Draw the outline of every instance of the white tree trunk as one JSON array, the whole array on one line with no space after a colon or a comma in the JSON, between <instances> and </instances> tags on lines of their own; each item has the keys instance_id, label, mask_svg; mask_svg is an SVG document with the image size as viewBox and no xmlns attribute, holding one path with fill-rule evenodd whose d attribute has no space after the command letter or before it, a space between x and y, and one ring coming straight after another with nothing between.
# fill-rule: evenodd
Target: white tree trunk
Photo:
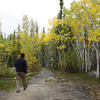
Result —
<instances>
[{"instance_id":1,"label":"white tree trunk","mask_svg":"<svg viewBox=\"0 0 100 100\"><path fill-rule=\"evenodd\" d=\"M100 75L98 74L100 73L99 70L99 52L98 43L97 41L96 46L93 40L93 45L95 49L96 53L97 66L96 78L99 78Z\"/></svg>"},{"instance_id":2,"label":"white tree trunk","mask_svg":"<svg viewBox=\"0 0 100 100\"><path fill-rule=\"evenodd\" d=\"M99 53L97 51L97 69L96 78L99 78Z\"/></svg>"},{"instance_id":3,"label":"white tree trunk","mask_svg":"<svg viewBox=\"0 0 100 100\"><path fill-rule=\"evenodd\" d=\"M88 70L92 69L91 68L91 64L90 55L90 51L88 46L88 50L87 54L88 58L87 57L88 65Z\"/></svg>"},{"instance_id":4,"label":"white tree trunk","mask_svg":"<svg viewBox=\"0 0 100 100\"><path fill-rule=\"evenodd\" d=\"M86 47L85 40L83 40L83 44L84 54L85 66L85 72L89 71L88 70L87 61L87 54ZM82 33L83 37L85 37L84 31L82 31ZM83 30L84 27L82 27L82 30Z\"/></svg>"},{"instance_id":5,"label":"white tree trunk","mask_svg":"<svg viewBox=\"0 0 100 100\"><path fill-rule=\"evenodd\" d=\"M96 51L97 63L97 69L96 78L99 78L99 54L98 45L98 41L96 44L97 49L96 47Z\"/></svg>"}]
</instances>

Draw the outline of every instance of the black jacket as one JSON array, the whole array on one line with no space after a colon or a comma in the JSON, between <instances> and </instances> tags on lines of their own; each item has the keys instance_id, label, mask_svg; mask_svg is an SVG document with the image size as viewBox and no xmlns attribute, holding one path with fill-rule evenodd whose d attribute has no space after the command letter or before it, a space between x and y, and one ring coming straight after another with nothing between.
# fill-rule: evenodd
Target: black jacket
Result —
<instances>
[{"instance_id":1,"label":"black jacket","mask_svg":"<svg viewBox=\"0 0 100 100\"><path fill-rule=\"evenodd\" d=\"M16 72L23 72L27 74L27 68L28 70L27 62L24 58L20 58L16 60L15 64Z\"/></svg>"}]
</instances>

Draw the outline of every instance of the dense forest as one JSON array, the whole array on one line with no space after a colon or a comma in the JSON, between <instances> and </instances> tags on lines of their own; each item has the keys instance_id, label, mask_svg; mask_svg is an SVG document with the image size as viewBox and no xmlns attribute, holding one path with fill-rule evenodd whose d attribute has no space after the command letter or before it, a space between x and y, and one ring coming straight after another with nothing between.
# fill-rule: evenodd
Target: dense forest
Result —
<instances>
[{"instance_id":1,"label":"dense forest","mask_svg":"<svg viewBox=\"0 0 100 100\"><path fill-rule=\"evenodd\" d=\"M91 70L96 70L96 77L99 78L99 74L100 68L99 70L100 64L100 0L85 0L75 1L71 3L70 9L65 9L63 0L60 0L60 10L57 16L56 16L49 20L48 24L50 25L50 28L48 29L49 33L45 33L45 29L43 27L43 31L40 35L39 32L39 28L38 23L31 18L29 20L28 15L24 15L22 19L22 24L18 26L17 31L14 31L13 33L6 37L2 35L2 32L0 32L0 69L6 69L4 68L14 67L14 62L15 64L16 59L20 57L20 53L25 53L26 57L24 58L27 60L29 68L30 69L34 70L38 68L39 66L44 67L54 68L55 70L59 70L67 72L67 71L73 73L83 72L87 72ZM0 26L1 28L1 23Z\"/></svg>"}]
</instances>

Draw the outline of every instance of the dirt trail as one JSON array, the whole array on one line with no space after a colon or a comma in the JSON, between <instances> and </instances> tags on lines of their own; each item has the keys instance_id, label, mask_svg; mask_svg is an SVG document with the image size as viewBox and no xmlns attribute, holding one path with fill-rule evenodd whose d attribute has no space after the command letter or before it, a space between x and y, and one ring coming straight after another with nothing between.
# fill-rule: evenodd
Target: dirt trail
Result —
<instances>
[{"instance_id":1,"label":"dirt trail","mask_svg":"<svg viewBox=\"0 0 100 100\"><path fill-rule=\"evenodd\" d=\"M85 88L87 87L80 85L61 85L61 83L54 81L57 79L54 76L53 72L50 71L50 70L43 68L40 72L39 74L32 78L32 79L29 83L27 90L25 92L21 87L21 91L20 93L16 93L16 91L12 91L9 93L4 94L0 95L0 100L93 100L91 99L90 99L89 95Z\"/></svg>"}]
</instances>

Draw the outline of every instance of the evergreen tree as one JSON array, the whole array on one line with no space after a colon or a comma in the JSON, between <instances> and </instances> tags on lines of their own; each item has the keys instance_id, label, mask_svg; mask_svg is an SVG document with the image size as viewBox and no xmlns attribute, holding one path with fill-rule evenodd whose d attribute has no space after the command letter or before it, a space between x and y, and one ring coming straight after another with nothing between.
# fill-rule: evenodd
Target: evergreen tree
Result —
<instances>
[{"instance_id":1,"label":"evergreen tree","mask_svg":"<svg viewBox=\"0 0 100 100\"><path fill-rule=\"evenodd\" d=\"M19 36L21 32L20 25L18 25L18 27L17 38L18 42L17 43L17 49L18 55L20 52L20 47L21 49L20 41L20 37Z\"/></svg>"},{"instance_id":2,"label":"evergreen tree","mask_svg":"<svg viewBox=\"0 0 100 100\"><path fill-rule=\"evenodd\" d=\"M45 28L43 26L43 33L45 33Z\"/></svg>"},{"instance_id":3,"label":"evergreen tree","mask_svg":"<svg viewBox=\"0 0 100 100\"><path fill-rule=\"evenodd\" d=\"M58 15L58 19L62 19L63 17L63 4L64 6L63 0L60 0L60 11Z\"/></svg>"},{"instance_id":4,"label":"evergreen tree","mask_svg":"<svg viewBox=\"0 0 100 100\"><path fill-rule=\"evenodd\" d=\"M36 32L38 35L39 27L37 21L36 24Z\"/></svg>"},{"instance_id":5,"label":"evergreen tree","mask_svg":"<svg viewBox=\"0 0 100 100\"><path fill-rule=\"evenodd\" d=\"M30 26L30 37L34 38L35 26L32 18L31 17Z\"/></svg>"}]
</instances>

